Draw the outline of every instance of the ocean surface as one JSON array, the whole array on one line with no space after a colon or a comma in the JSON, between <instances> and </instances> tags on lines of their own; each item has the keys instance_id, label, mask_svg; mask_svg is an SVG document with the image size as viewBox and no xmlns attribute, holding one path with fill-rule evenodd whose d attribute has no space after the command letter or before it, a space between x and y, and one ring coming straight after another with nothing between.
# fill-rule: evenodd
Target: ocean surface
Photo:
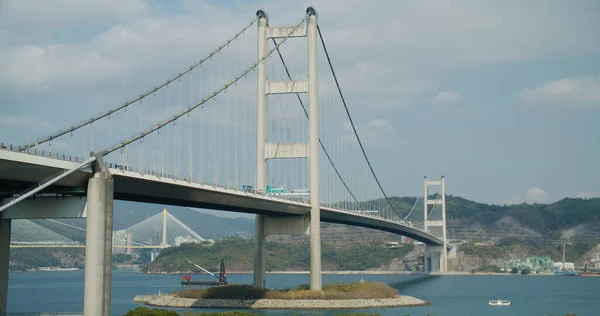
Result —
<instances>
[{"instance_id":1,"label":"ocean surface","mask_svg":"<svg viewBox=\"0 0 600 316\"><path fill-rule=\"evenodd\" d=\"M338 282L353 282L361 279L384 282L398 289L401 294L413 296L431 302L432 306L384 309L344 310L346 312L378 313L387 316L412 315L410 316L441 315L465 316L470 315L565 315L572 312L579 316L600 316L600 277L528 276L428 276L406 275L323 275L323 283ZM59 272L27 272L9 273L8 314L25 315L21 313L53 312L83 312L84 271L61 271ZM112 294L112 315L121 315L140 305L133 303L134 296L140 294L148 294L169 293L180 289L180 275L148 275L130 271L113 271ZM267 286L273 288L287 288L309 283L309 275L301 274L291 275L267 275ZM341 310L321 311L252 310L260 315L313 315L326 316L339 314ZM252 282L252 275L229 274L228 279L229 283L248 284ZM510 307L493 307L488 305L489 299L507 299L513 301ZM211 276L201 276L209 281ZM193 279L202 279L198 275Z\"/></svg>"}]
</instances>

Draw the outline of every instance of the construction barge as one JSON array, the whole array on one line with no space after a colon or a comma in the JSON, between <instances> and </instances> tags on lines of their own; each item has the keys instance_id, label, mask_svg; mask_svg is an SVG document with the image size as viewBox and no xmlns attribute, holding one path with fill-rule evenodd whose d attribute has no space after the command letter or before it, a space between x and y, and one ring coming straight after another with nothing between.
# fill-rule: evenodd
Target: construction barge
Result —
<instances>
[{"instance_id":1,"label":"construction barge","mask_svg":"<svg viewBox=\"0 0 600 316\"><path fill-rule=\"evenodd\" d=\"M224 261L224 259L221 259L219 272L218 276L198 265L188 260L187 261L201 270L211 275L217 279L213 281L200 281L202 280L195 281L191 280L191 275L182 275L181 285L185 287L197 285L195 286L219 286L228 284Z\"/></svg>"}]
</instances>

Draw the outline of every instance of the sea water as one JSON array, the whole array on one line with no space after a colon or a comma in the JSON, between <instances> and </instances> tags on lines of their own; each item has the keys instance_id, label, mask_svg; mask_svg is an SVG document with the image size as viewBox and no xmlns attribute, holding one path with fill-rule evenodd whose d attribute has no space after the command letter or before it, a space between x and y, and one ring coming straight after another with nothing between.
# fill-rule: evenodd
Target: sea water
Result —
<instances>
[{"instance_id":1,"label":"sea water","mask_svg":"<svg viewBox=\"0 0 600 316\"><path fill-rule=\"evenodd\" d=\"M600 277L528 276L491 276L472 275L450 276L398 275L366 275L323 275L323 283L340 282L348 283L360 280L384 282L398 289L402 295L408 295L430 302L432 306L381 309L343 310L349 313L377 313L387 316L409 315L413 316L438 315L454 315L458 316L477 315L564 315L574 313L578 316L589 316L600 315ZM9 274L8 314L44 312L83 312L84 271L60 271L58 272L18 272ZM179 275L151 275L128 271L113 271L112 286L112 315L123 315L129 310L142 305L133 303L134 295L147 294L169 293L181 289ZM267 279L267 286L273 288L289 288L309 283L309 274L268 274ZM340 314L340 310L322 311L252 310L256 313L263 315L317 315L324 316ZM251 284L252 274L228 274L228 281L232 284ZM490 299L504 299L512 301L512 305L507 307L496 307L487 305ZM194 276L194 279L203 279L210 280L211 276Z\"/></svg>"}]
</instances>

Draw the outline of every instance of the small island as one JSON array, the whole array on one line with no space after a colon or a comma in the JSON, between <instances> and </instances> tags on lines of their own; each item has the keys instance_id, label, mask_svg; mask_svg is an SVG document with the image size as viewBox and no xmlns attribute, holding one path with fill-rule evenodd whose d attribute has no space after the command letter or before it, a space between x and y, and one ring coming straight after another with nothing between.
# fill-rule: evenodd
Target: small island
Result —
<instances>
[{"instance_id":1,"label":"small island","mask_svg":"<svg viewBox=\"0 0 600 316\"><path fill-rule=\"evenodd\" d=\"M151 306L179 308L232 308L255 309L350 309L425 306L430 305L429 303L410 296L401 296L397 290L383 283L359 281L351 284L332 283L324 285L322 291L312 291L306 284L292 289L278 290L273 289L267 290L258 289L249 285L229 285L207 288L185 289L166 295L150 295L136 296L135 301L144 303Z\"/></svg>"}]
</instances>

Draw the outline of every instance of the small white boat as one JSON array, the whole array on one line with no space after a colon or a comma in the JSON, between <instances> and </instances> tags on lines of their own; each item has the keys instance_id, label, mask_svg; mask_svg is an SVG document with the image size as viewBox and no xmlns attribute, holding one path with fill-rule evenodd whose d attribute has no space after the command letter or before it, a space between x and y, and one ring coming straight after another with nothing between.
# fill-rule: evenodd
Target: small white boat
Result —
<instances>
[{"instance_id":1,"label":"small white boat","mask_svg":"<svg viewBox=\"0 0 600 316\"><path fill-rule=\"evenodd\" d=\"M509 306L511 305L511 301L506 300L502 300L498 299L499 300L489 300L489 305L492 306Z\"/></svg>"}]
</instances>

